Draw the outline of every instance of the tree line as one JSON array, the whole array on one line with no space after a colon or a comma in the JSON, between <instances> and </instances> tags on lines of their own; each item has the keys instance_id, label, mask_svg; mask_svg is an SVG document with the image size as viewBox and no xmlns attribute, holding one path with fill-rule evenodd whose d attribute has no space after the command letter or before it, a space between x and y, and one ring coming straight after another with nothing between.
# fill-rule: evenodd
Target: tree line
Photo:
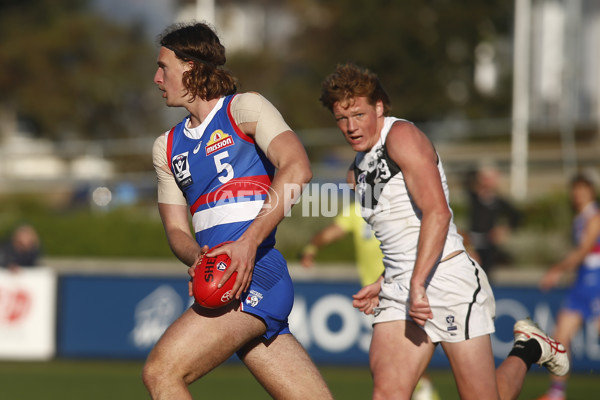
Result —
<instances>
[{"instance_id":1,"label":"tree line","mask_svg":"<svg viewBox=\"0 0 600 400\"><path fill-rule=\"evenodd\" d=\"M354 62L377 72L391 96L394 115L416 121L439 120L452 117L468 118L501 118L510 116L511 75L510 44L514 2L507 0L462 0L374 0L285 0L284 5L297 17L298 29L286 47L265 48L258 52L229 54L227 66L240 80L240 89L260 91L276 104L290 124L297 130L332 126L331 118L318 102L321 80L341 62ZM14 110L38 135L58 140L73 138L95 139L152 136L169 127L162 117L164 107L153 83L157 47L143 32L141 24L121 25L91 12L88 0L62 0L59 5L53 0L2 0L0 8L0 108ZM487 42L495 49L499 70L497 91L492 95L479 94L473 83L476 45ZM268 6L269 2L255 0Z\"/></svg>"}]
</instances>

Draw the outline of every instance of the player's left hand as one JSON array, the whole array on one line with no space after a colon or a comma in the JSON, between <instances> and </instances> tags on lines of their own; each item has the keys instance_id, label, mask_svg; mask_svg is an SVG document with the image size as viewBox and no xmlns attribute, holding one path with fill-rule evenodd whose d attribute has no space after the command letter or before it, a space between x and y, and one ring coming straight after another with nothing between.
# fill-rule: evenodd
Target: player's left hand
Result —
<instances>
[{"instance_id":1,"label":"player's left hand","mask_svg":"<svg viewBox=\"0 0 600 400\"><path fill-rule=\"evenodd\" d=\"M192 266L188 267L188 275L190 275L190 279L188 283L188 293L190 297L193 297L193 279L195 275L195 270L197 265L201 262L202 258L210 248L206 245L203 245L200 251L200 255L198 255Z\"/></svg>"},{"instance_id":2,"label":"player's left hand","mask_svg":"<svg viewBox=\"0 0 600 400\"><path fill-rule=\"evenodd\" d=\"M431 310L424 286L418 285L411 285L410 289L409 298L409 315L419 326L424 326L426 321L433 318L433 314Z\"/></svg>"},{"instance_id":3,"label":"player's left hand","mask_svg":"<svg viewBox=\"0 0 600 400\"><path fill-rule=\"evenodd\" d=\"M212 257L222 254L227 254L231 260L230 264L218 285L220 287L224 284L235 271L237 271L237 276L236 281L232 289L232 293L236 299L240 299L243 292L247 291L250 285L254 267L257 248L247 241L241 239L225 244L205 255Z\"/></svg>"}]
</instances>

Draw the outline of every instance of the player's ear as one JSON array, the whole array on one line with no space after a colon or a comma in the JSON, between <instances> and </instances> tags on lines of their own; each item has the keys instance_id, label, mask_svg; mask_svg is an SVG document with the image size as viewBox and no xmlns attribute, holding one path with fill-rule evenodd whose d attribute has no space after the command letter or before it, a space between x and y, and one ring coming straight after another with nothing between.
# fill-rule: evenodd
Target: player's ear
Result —
<instances>
[{"instance_id":1,"label":"player's ear","mask_svg":"<svg viewBox=\"0 0 600 400\"><path fill-rule=\"evenodd\" d=\"M381 100L378 100L375 105L375 109L376 111L377 117L383 117L384 108L383 103Z\"/></svg>"}]
</instances>

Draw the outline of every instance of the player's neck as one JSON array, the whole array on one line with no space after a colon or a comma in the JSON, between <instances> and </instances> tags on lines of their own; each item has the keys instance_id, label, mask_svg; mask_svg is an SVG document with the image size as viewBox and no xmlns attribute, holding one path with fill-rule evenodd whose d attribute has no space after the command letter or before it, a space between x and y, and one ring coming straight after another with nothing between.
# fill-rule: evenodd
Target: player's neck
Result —
<instances>
[{"instance_id":1,"label":"player's neck","mask_svg":"<svg viewBox=\"0 0 600 400\"><path fill-rule=\"evenodd\" d=\"M190 114L190 127L193 128L199 126L206 118L217 104L220 98L218 98L207 101L201 100L196 100L188 106L186 108Z\"/></svg>"}]
</instances>

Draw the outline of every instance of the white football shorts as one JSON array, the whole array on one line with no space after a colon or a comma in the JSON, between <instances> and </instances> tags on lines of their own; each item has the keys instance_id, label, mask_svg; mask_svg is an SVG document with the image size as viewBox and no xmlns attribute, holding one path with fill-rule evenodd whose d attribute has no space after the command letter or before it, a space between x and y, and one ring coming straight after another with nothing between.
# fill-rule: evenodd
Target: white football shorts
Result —
<instances>
[{"instance_id":1,"label":"white football shorts","mask_svg":"<svg viewBox=\"0 0 600 400\"><path fill-rule=\"evenodd\" d=\"M433 315L433 319L427 321L424 329L433 342L458 342L494 332L495 304L494 296L486 275L482 268L464 252L438 264L426 287L426 292ZM408 300L411 270L398 276L391 282L383 281L379 299L379 305L375 310L374 324L398 320L412 320L408 314Z\"/></svg>"}]
</instances>

